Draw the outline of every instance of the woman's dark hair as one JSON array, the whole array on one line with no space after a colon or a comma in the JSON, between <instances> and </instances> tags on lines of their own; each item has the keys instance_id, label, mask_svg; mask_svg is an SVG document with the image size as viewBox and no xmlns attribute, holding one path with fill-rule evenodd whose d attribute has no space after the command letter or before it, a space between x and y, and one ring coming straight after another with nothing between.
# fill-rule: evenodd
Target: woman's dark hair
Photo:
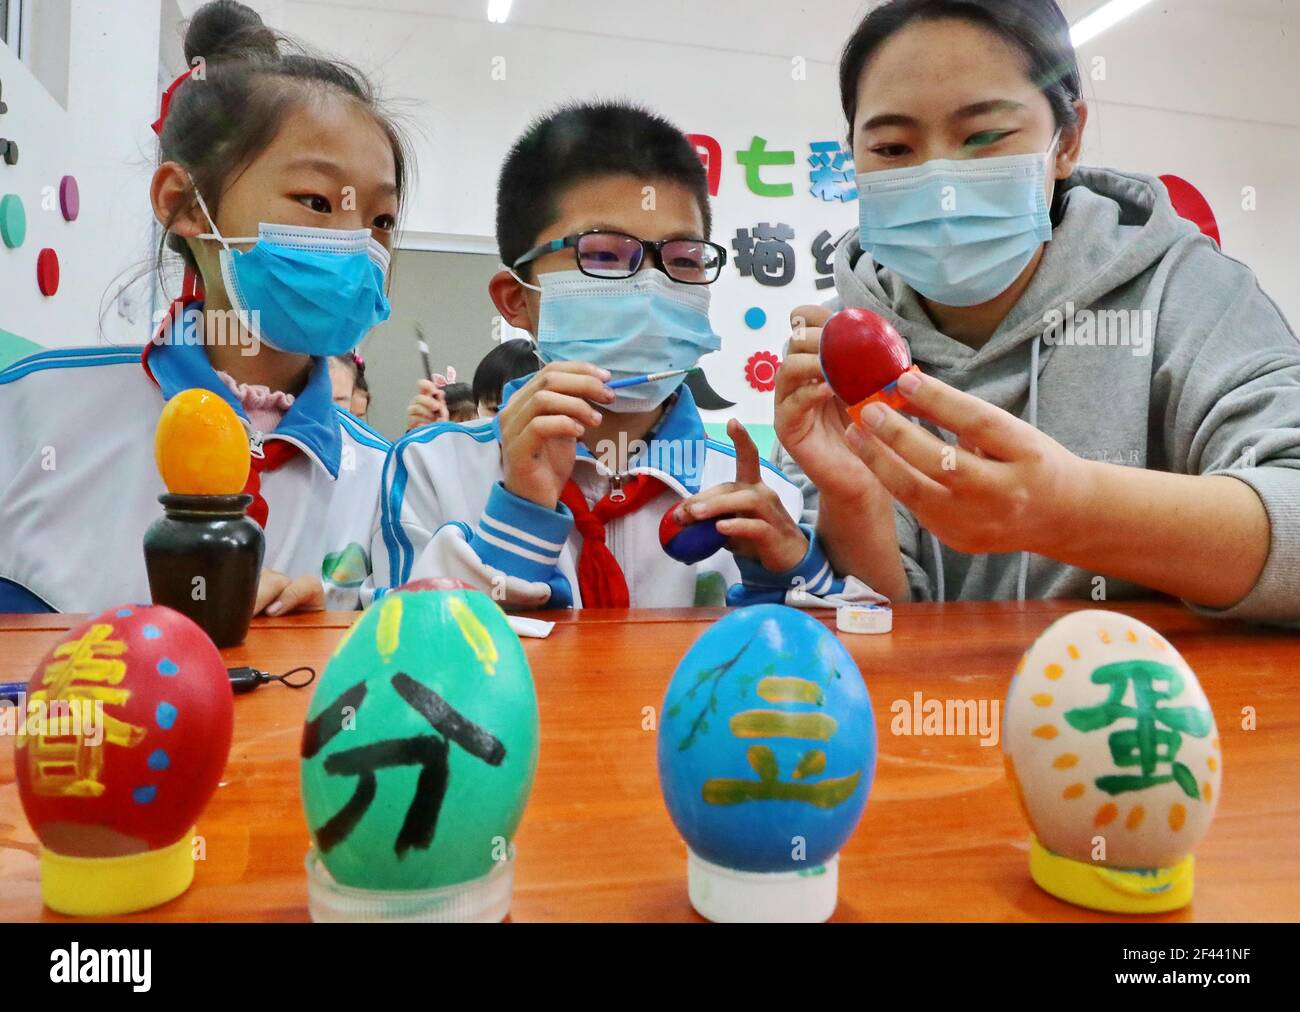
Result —
<instances>
[{"instance_id":1,"label":"woman's dark hair","mask_svg":"<svg viewBox=\"0 0 1300 1012\"><path fill-rule=\"evenodd\" d=\"M865 15L841 52L839 74L842 107L849 126L850 141L856 126L858 89L862 73L881 45L900 30L914 23L944 19L957 19L991 30L1026 56L1028 74L1050 102L1058 128L1074 127L1078 118L1073 104L1082 98L1082 82L1068 22L1055 0L888 0Z\"/></svg>"},{"instance_id":2,"label":"woman's dark hair","mask_svg":"<svg viewBox=\"0 0 1300 1012\"><path fill-rule=\"evenodd\" d=\"M474 374L472 385L472 394L476 403L486 402L499 404L505 385L510 381L537 371L540 367L532 342L525 339L514 339L500 343L481 360Z\"/></svg>"},{"instance_id":3,"label":"woman's dark hair","mask_svg":"<svg viewBox=\"0 0 1300 1012\"><path fill-rule=\"evenodd\" d=\"M288 111L314 94L335 92L353 99L372 117L391 143L400 207L410 175L409 143L389 115L381 109L375 88L361 71L345 63L310 54L264 24L259 14L236 0L214 0L198 9L188 24L183 46L188 67L202 66L202 79L196 75L175 89L159 136L159 162L174 161L186 167L214 218L226 190L275 137ZM185 240L168 232L162 246L180 255L189 267L197 267ZM160 269L163 253L161 246L157 254ZM176 216L195 206L193 201Z\"/></svg>"}]
</instances>

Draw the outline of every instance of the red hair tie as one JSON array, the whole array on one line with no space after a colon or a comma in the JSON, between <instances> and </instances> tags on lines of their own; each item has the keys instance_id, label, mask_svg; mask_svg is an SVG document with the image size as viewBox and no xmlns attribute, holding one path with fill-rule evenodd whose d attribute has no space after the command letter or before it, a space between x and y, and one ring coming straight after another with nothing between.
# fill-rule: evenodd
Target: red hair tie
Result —
<instances>
[{"instance_id":1,"label":"red hair tie","mask_svg":"<svg viewBox=\"0 0 1300 1012\"><path fill-rule=\"evenodd\" d=\"M162 94L160 105L160 115L151 125L154 132L160 136L168 114L173 95L176 89L194 73L196 67L190 67L176 78Z\"/></svg>"}]
</instances>

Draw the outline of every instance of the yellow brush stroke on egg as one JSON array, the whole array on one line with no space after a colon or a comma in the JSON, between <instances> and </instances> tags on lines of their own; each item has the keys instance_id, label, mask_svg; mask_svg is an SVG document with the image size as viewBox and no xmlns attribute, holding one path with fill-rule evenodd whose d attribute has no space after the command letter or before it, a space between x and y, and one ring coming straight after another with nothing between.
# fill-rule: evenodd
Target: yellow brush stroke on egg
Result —
<instances>
[{"instance_id":1,"label":"yellow brush stroke on egg","mask_svg":"<svg viewBox=\"0 0 1300 1012\"><path fill-rule=\"evenodd\" d=\"M1107 803L1099 808L1094 817L1094 826L1098 828L1108 825L1118 816L1118 807L1113 803Z\"/></svg>"},{"instance_id":2,"label":"yellow brush stroke on egg","mask_svg":"<svg viewBox=\"0 0 1300 1012\"><path fill-rule=\"evenodd\" d=\"M1076 644L1069 644L1067 647L1067 651L1072 660L1077 660L1080 658L1080 651Z\"/></svg>"},{"instance_id":3,"label":"yellow brush stroke on egg","mask_svg":"<svg viewBox=\"0 0 1300 1012\"><path fill-rule=\"evenodd\" d=\"M448 599L448 607L462 634L489 676L495 675L495 667L498 660L498 654L495 644L486 628L463 600L457 596Z\"/></svg>"},{"instance_id":4,"label":"yellow brush stroke on egg","mask_svg":"<svg viewBox=\"0 0 1300 1012\"><path fill-rule=\"evenodd\" d=\"M1063 676L1064 672L1064 668L1058 664L1053 663L1047 665L1044 669L1044 675L1050 680L1057 680Z\"/></svg>"},{"instance_id":5,"label":"yellow brush stroke on egg","mask_svg":"<svg viewBox=\"0 0 1300 1012\"><path fill-rule=\"evenodd\" d=\"M1032 731L1033 736L1048 740L1053 739L1058 735L1058 730L1054 725L1046 724L1036 728Z\"/></svg>"},{"instance_id":6,"label":"yellow brush stroke on egg","mask_svg":"<svg viewBox=\"0 0 1300 1012\"><path fill-rule=\"evenodd\" d=\"M838 724L834 718L824 713L796 713L772 710L749 710L733 715L728 723L731 731L736 738L754 738L783 737L827 741L837 732Z\"/></svg>"},{"instance_id":7,"label":"yellow brush stroke on egg","mask_svg":"<svg viewBox=\"0 0 1300 1012\"><path fill-rule=\"evenodd\" d=\"M385 596L380 605L380 615L376 630L376 647L385 663L399 646L403 604L401 596Z\"/></svg>"},{"instance_id":8,"label":"yellow brush stroke on egg","mask_svg":"<svg viewBox=\"0 0 1300 1012\"><path fill-rule=\"evenodd\" d=\"M1068 769L1073 767L1078 764L1079 758L1077 755L1070 753L1065 753L1058 756L1053 762L1054 768L1061 769Z\"/></svg>"},{"instance_id":9,"label":"yellow brush stroke on egg","mask_svg":"<svg viewBox=\"0 0 1300 1012\"><path fill-rule=\"evenodd\" d=\"M1076 799L1082 796L1085 791L1085 785L1082 783L1073 783L1063 790L1063 797L1068 800Z\"/></svg>"},{"instance_id":10,"label":"yellow brush stroke on egg","mask_svg":"<svg viewBox=\"0 0 1300 1012\"><path fill-rule=\"evenodd\" d=\"M1162 651L1166 649L1166 645L1164 641L1157 636L1151 636L1150 641L1151 645L1156 649Z\"/></svg>"},{"instance_id":11,"label":"yellow brush stroke on egg","mask_svg":"<svg viewBox=\"0 0 1300 1012\"><path fill-rule=\"evenodd\" d=\"M770 702L796 702L820 704L823 700L821 688L817 683L808 679L793 677L767 676L759 681L756 690L759 697Z\"/></svg>"},{"instance_id":12,"label":"yellow brush stroke on egg","mask_svg":"<svg viewBox=\"0 0 1300 1012\"><path fill-rule=\"evenodd\" d=\"M1031 697L1032 702L1041 707L1047 707L1051 705L1053 701L1052 695L1047 693L1038 693Z\"/></svg>"},{"instance_id":13,"label":"yellow brush stroke on egg","mask_svg":"<svg viewBox=\"0 0 1300 1012\"><path fill-rule=\"evenodd\" d=\"M1211 772L1217 771L1218 766L1216 758L1213 756L1208 756L1206 760L1207 766Z\"/></svg>"},{"instance_id":14,"label":"yellow brush stroke on egg","mask_svg":"<svg viewBox=\"0 0 1300 1012\"><path fill-rule=\"evenodd\" d=\"M1145 814L1143 806L1137 805L1129 813L1125 821L1126 828L1133 830L1138 828L1142 823Z\"/></svg>"},{"instance_id":15,"label":"yellow brush stroke on egg","mask_svg":"<svg viewBox=\"0 0 1300 1012\"><path fill-rule=\"evenodd\" d=\"M1202 788L1202 794L1203 798L1206 802L1210 802L1212 799L1212 784L1208 781L1203 783Z\"/></svg>"},{"instance_id":16,"label":"yellow brush stroke on egg","mask_svg":"<svg viewBox=\"0 0 1300 1012\"><path fill-rule=\"evenodd\" d=\"M1099 636L1102 642L1106 644L1111 644L1111 637L1106 629L1103 628L1099 630Z\"/></svg>"},{"instance_id":17,"label":"yellow brush stroke on egg","mask_svg":"<svg viewBox=\"0 0 1300 1012\"><path fill-rule=\"evenodd\" d=\"M1181 829L1185 822L1186 818L1186 811L1183 805L1175 803L1169 808L1168 821L1170 829L1177 831Z\"/></svg>"}]
</instances>

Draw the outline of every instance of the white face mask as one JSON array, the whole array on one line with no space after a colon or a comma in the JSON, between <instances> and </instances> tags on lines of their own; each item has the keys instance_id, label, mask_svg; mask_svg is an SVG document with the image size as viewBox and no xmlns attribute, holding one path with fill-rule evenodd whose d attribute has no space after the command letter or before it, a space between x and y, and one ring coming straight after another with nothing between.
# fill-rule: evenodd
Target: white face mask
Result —
<instances>
[{"instance_id":1,"label":"white face mask","mask_svg":"<svg viewBox=\"0 0 1300 1012\"><path fill-rule=\"evenodd\" d=\"M937 160L918 166L858 174L861 248L922 296L944 306L967 307L989 302L1012 286L1044 242L1053 238L1047 195L1047 173L1060 137L1059 130L1047 152L981 159Z\"/></svg>"},{"instance_id":2,"label":"white face mask","mask_svg":"<svg viewBox=\"0 0 1300 1012\"><path fill-rule=\"evenodd\" d=\"M643 270L629 278L612 279L592 278L575 269L539 275L540 287L519 282L541 294L537 339L538 355L544 362L567 361L587 362L609 370L615 379L694 367L703 355L721 348L721 338L713 332L709 320L710 292L708 286L677 283L658 270ZM682 375L615 390L616 401L603 407L616 412L644 412L658 407L684 382Z\"/></svg>"}]
</instances>

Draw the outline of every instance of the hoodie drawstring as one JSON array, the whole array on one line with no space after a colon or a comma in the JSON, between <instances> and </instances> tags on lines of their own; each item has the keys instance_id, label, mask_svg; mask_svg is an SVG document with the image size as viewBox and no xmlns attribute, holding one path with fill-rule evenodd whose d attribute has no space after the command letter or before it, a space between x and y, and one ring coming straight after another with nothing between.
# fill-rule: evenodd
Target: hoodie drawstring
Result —
<instances>
[{"instance_id":1,"label":"hoodie drawstring","mask_svg":"<svg viewBox=\"0 0 1300 1012\"><path fill-rule=\"evenodd\" d=\"M1031 359L1029 379L1028 422L1037 430L1038 424L1038 379L1041 335L1037 335L1031 342ZM1026 598L1027 583L1030 552L1021 552L1018 582L1018 601L1023 602Z\"/></svg>"}]
</instances>

